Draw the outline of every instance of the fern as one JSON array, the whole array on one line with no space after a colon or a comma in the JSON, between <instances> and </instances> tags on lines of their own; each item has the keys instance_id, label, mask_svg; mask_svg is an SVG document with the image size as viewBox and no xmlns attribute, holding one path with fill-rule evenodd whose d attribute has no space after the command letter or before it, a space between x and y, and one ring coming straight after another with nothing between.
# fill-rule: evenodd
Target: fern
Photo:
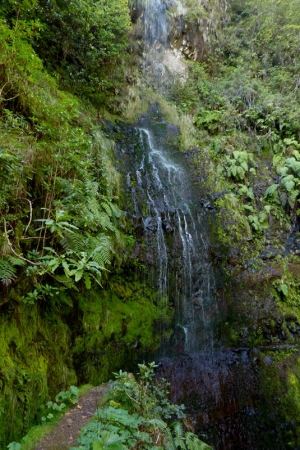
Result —
<instances>
[{"instance_id":1,"label":"fern","mask_svg":"<svg viewBox=\"0 0 300 450\"><path fill-rule=\"evenodd\" d=\"M98 183L94 181L86 180L85 182L84 191L85 189L85 194L90 198L94 198L98 196L99 189L99 185Z\"/></svg>"},{"instance_id":2,"label":"fern","mask_svg":"<svg viewBox=\"0 0 300 450\"><path fill-rule=\"evenodd\" d=\"M108 203L109 202L103 202L102 201L101 206L105 211L107 215L111 218L113 214L110 206Z\"/></svg>"},{"instance_id":3,"label":"fern","mask_svg":"<svg viewBox=\"0 0 300 450\"><path fill-rule=\"evenodd\" d=\"M110 218L108 214L104 212L101 212L97 217L99 224L103 230L108 230L115 231L116 229L114 225L112 223Z\"/></svg>"},{"instance_id":4,"label":"fern","mask_svg":"<svg viewBox=\"0 0 300 450\"><path fill-rule=\"evenodd\" d=\"M16 270L6 257L2 259L0 259L0 279L2 283L6 286L7 286L12 283L12 282L16 277Z\"/></svg>"},{"instance_id":5,"label":"fern","mask_svg":"<svg viewBox=\"0 0 300 450\"><path fill-rule=\"evenodd\" d=\"M280 184L274 184L270 186L266 191L264 197L265 195L265 198L269 197L273 197L276 190L278 189L279 185Z\"/></svg>"},{"instance_id":6,"label":"fern","mask_svg":"<svg viewBox=\"0 0 300 450\"><path fill-rule=\"evenodd\" d=\"M117 219L121 217L122 213L122 212L119 207L115 204L111 202L109 202L109 205L115 218L117 218Z\"/></svg>"},{"instance_id":7,"label":"fern","mask_svg":"<svg viewBox=\"0 0 300 450\"><path fill-rule=\"evenodd\" d=\"M101 234L95 237L85 237L76 233L68 233L61 241L62 245L65 250L70 250L75 253L79 253L86 252L88 259L97 262L100 266L104 266L110 264L112 244L111 238L105 235L106 234Z\"/></svg>"},{"instance_id":8,"label":"fern","mask_svg":"<svg viewBox=\"0 0 300 450\"><path fill-rule=\"evenodd\" d=\"M83 235L73 232L75 233L66 233L61 242L62 245L65 250L71 250L77 253L84 251L86 251L86 247L87 247L86 243L86 239Z\"/></svg>"},{"instance_id":9,"label":"fern","mask_svg":"<svg viewBox=\"0 0 300 450\"><path fill-rule=\"evenodd\" d=\"M285 166L292 170L299 178L300 174L300 162L298 161L293 157L289 158L288 157L285 163Z\"/></svg>"},{"instance_id":10,"label":"fern","mask_svg":"<svg viewBox=\"0 0 300 450\"><path fill-rule=\"evenodd\" d=\"M208 445L202 441L194 434L190 432L187 432L185 436L187 446L188 450L212 450L212 448Z\"/></svg>"},{"instance_id":11,"label":"fern","mask_svg":"<svg viewBox=\"0 0 300 450\"><path fill-rule=\"evenodd\" d=\"M180 448L183 450L187 449L186 448L185 444L183 428L181 423L180 422L176 422L174 425L174 440L175 448Z\"/></svg>"},{"instance_id":12,"label":"fern","mask_svg":"<svg viewBox=\"0 0 300 450\"><path fill-rule=\"evenodd\" d=\"M99 201L97 197L90 197L87 202L87 208L93 215L98 216L101 211Z\"/></svg>"},{"instance_id":13,"label":"fern","mask_svg":"<svg viewBox=\"0 0 300 450\"><path fill-rule=\"evenodd\" d=\"M90 241L90 245L93 244L93 249L89 249L90 251L89 256L92 260L96 262L101 266L109 265L111 261L111 254L112 244L111 239L107 236L103 234L104 235L101 235L96 238L92 238Z\"/></svg>"}]
</instances>

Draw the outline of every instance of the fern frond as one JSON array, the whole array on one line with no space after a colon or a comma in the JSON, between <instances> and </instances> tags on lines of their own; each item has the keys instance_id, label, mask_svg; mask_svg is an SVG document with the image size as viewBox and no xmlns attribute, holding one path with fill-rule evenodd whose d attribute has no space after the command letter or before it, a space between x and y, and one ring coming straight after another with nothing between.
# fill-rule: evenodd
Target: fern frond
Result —
<instances>
[{"instance_id":1,"label":"fern frond","mask_svg":"<svg viewBox=\"0 0 300 450\"><path fill-rule=\"evenodd\" d=\"M153 426L158 429L161 430L165 438L164 447L167 450L176 450L176 446L174 445L174 441L171 430L170 429L166 422L160 419L151 419L145 422L145 424Z\"/></svg>"},{"instance_id":2,"label":"fern frond","mask_svg":"<svg viewBox=\"0 0 300 450\"><path fill-rule=\"evenodd\" d=\"M212 448L208 445L202 441L194 434L190 432L187 432L185 436L188 450L212 450Z\"/></svg>"},{"instance_id":3,"label":"fern frond","mask_svg":"<svg viewBox=\"0 0 300 450\"><path fill-rule=\"evenodd\" d=\"M266 191L264 196L265 198L268 197L272 197L277 189L278 189L279 185L280 184L274 184L270 186Z\"/></svg>"},{"instance_id":4,"label":"fern frond","mask_svg":"<svg viewBox=\"0 0 300 450\"><path fill-rule=\"evenodd\" d=\"M105 230L109 230L115 232L116 228L112 223L110 217L104 212L102 212L97 218L98 221L100 226Z\"/></svg>"},{"instance_id":5,"label":"fern frond","mask_svg":"<svg viewBox=\"0 0 300 450\"><path fill-rule=\"evenodd\" d=\"M0 259L0 279L3 285L7 286L12 283L13 279L15 279L16 269L10 263L7 259Z\"/></svg>"},{"instance_id":6,"label":"fern frond","mask_svg":"<svg viewBox=\"0 0 300 450\"><path fill-rule=\"evenodd\" d=\"M23 260L19 258L12 256L8 256L8 258L7 258L10 263L14 266L21 266L21 267L26 265L26 262Z\"/></svg>"},{"instance_id":7,"label":"fern frond","mask_svg":"<svg viewBox=\"0 0 300 450\"><path fill-rule=\"evenodd\" d=\"M122 210L115 204L111 202L109 204L113 214L115 218L120 218L122 214Z\"/></svg>"},{"instance_id":8,"label":"fern frond","mask_svg":"<svg viewBox=\"0 0 300 450\"><path fill-rule=\"evenodd\" d=\"M66 233L61 242L62 245L65 250L71 250L77 253L80 252L86 251L87 245L86 238L78 233L73 232L75 233Z\"/></svg>"},{"instance_id":9,"label":"fern frond","mask_svg":"<svg viewBox=\"0 0 300 450\"><path fill-rule=\"evenodd\" d=\"M102 268L103 268L111 263L110 258L110 252L105 249L104 250L101 248L97 248L91 255L91 259L95 262Z\"/></svg>"},{"instance_id":10,"label":"fern frond","mask_svg":"<svg viewBox=\"0 0 300 450\"><path fill-rule=\"evenodd\" d=\"M86 180L85 187L84 185L85 192L88 196L89 198L96 197L97 197L99 189L99 185L98 183L94 181Z\"/></svg>"},{"instance_id":11,"label":"fern frond","mask_svg":"<svg viewBox=\"0 0 300 450\"><path fill-rule=\"evenodd\" d=\"M101 212L100 206L97 198L95 197L90 197L87 202L87 209L95 216L97 216L102 213Z\"/></svg>"},{"instance_id":12,"label":"fern frond","mask_svg":"<svg viewBox=\"0 0 300 450\"><path fill-rule=\"evenodd\" d=\"M112 215L112 211L111 208L108 202L102 202L101 205L101 207L105 210L106 214L110 217L112 217L113 213Z\"/></svg>"},{"instance_id":13,"label":"fern frond","mask_svg":"<svg viewBox=\"0 0 300 450\"><path fill-rule=\"evenodd\" d=\"M110 264L111 260L112 241L109 237L103 234L89 240L89 258L98 263L102 267Z\"/></svg>"},{"instance_id":14,"label":"fern frond","mask_svg":"<svg viewBox=\"0 0 300 450\"><path fill-rule=\"evenodd\" d=\"M176 448L181 448L182 450L186 450L186 445L185 445L183 428L181 423L180 422L176 422L174 425L174 443Z\"/></svg>"}]
</instances>

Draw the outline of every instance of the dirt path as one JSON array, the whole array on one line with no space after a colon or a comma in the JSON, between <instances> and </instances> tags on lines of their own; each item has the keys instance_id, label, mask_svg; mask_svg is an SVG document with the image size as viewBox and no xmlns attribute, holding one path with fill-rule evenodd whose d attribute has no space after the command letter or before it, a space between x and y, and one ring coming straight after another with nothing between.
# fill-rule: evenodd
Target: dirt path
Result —
<instances>
[{"instance_id":1,"label":"dirt path","mask_svg":"<svg viewBox=\"0 0 300 450\"><path fill-rule=\"evenodd\" d=\"M90 419L95 413L100 399L108 389L108 385L103 385L93 388L81 397L77 405L66 413L61 420L53 430L43 438L43 439L34 450L68 450L70 447L78 445L76 440L79 435L81 428L85 426Z\"/></svg>"}]
</instances>

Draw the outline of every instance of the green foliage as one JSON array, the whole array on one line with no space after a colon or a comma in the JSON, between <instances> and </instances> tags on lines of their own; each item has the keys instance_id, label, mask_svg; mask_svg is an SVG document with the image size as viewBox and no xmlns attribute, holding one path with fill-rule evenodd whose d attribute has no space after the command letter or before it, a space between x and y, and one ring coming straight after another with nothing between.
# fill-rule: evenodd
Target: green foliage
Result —
<instances>
[{"instance_id":1,"label":"green foliage","mask_svg":"<svg viewBox=\"0 0 300 450\"><path fill-rule=\"evenodd\" d=\"M42 422L51 421L57 417L60 413L64 411L68 404L74 404L78 403L78 387L72 386L66 391L62 391L58 394L57 394L55 398L55 402L48 401L45 406L40 407L44 415L40 418Z\"/></svg>"},{"instance_id":2,"label":"green foliage","mask_svg":"<svg viewBox=\"0 0 300 450\"><path fill-rule=\"evenodd\" d=\"M5 113L10 122L5 121L2 126L6 131L5 150L1 151L0 164L4 165L0 178L0 206L1 212L0 223L3 233L0 243L0 252L3 256L0 263L2 284L7 288L17 280L17 272L22 263L27 266L26 274L32 279L55 275L55 280L71 287L71 278L78 282L82 279L88 289L93 282L100 283L102 272L111 261L114 247L122 246L122 241L120 231L121 213L113 196L114 184L107 185L107 179L111 178L108 167L105 145L111 145L98 134L93 135L73 126L71 122L79 115L77 100L58 91L54 81L42 71L42 64L32 67L30 60L27 64L31 77L23 90L24 77L10 81L19 93L18 98L26 100L35 125L21 137L25 145L18 145L20 129L13 120L14 116L10 113ZM20 52L29 45L20 32ZM72 249L72 243L76 240L81 242L81 249ZM9 49L8 45L6 67L9 67ZM32 61L39 60L32 50ZM33 291L31 295L32 299L40 297ZM31 139L39 132L39 141ZM19 172L22 170L24 174L20 179ZM30 153L25 147L30 144ZM34 184L31 176L34 172ZM59 124L56 117L60 117Z\"/></svg>"},{"instance_id":3,"label":"green foliage","mask_svg":"<svg viewBox=\"0 0 300 450\"><path fill-rule=\"evenodd\" d=\"M299 278L295 277L296 276L290 274L286 268L284 274L281 278L273 281L272 285L276 292L278 298L280 302L279 304L285 314L292 314L292 315L296 313L296 317L298 317L298 309L300 304L299 293Z\"/></svg>"},{"instance_id":4,"label":"green foliage","mask_svg":"<svg viewBox=\"0 0 300 450\"><path fill-rule=\"evenodd\" d=\"M184 0L184 6L187 10L187 11L185 15L185 21L188 23L194 23L200 18L206 17L207 15L206 11L202 4L200 3L196 0Z\"/></svg>"},{"instance_id":5,"label":"green foliage","mask_svg":"<svg viewBox=\"0 0 300 450\"><path fill-rule=\"evenodd\" d=\"M147 419L155 418L174 419L181 419L185 418L184 409L183 405L178 406L169 402L167 398L168 391L166 390L167 386L166 382L162 379L159 384L154 382L154 370L156 366L155 363L150 363L149 366L142 364L138 365L140 371L138 381L126 372L115 373L115 375L117 382L114 387L113 401L127 404L128 411L136 411L141 415Z\"/></svg>"},{"instance_id":6,"label":"green foliage","mask_svg":"<svg viewBox=\"0 0 300 450\"><path fill-rule=\"evenodd\" d=\"M55 398L56 402L60 402L65 401L63 402L74 404L78 403L78 388L75 386L70 386L69 390L66 391L62 391L58 394L57 394Z\"/></svg>"},{"instance_id":7,"label":"green foliage","mask_svg":"<svg viewBox=\"0 0 300 450\"><path fill-rule=\"evenodd\" d=\"M287 5L283 2L251 0L241 1L237 0L229 3L224 19L215 39L211 39L212 48L202 62L189 63L189 76L185 84L175 83L170 96L181 113L189 116L195 125L199 146L199 166L202 171L201 160L206 153L212 161L205 166L209 173L207 179L211 189L216 192L226 190L236 193L252 210L245 208L244 212L253 230L262 234L269 227L292 227L299 212L298 202L299 196L299 162L298 158L300 131L298 118L300 105L298 68L300 63L298 40L300 17L298 12L300 5L299 0L293 0ZM236 183L244 183L248 190L237 188ZM270 166L270 162L273 157L273 172ZM193 1L188 5L194 11ZM214 176L216 164L218 177ZM271 207L269 212L265 210L265 206Z\"/></svg>"},{"instance_id":8,"label":"green foliage","mask_svg":"<svg viewBox=\"0 0 300 450\"><path fill-rule=\"evenodd\" d=\"M7 447L8 450L21 450L21 444L16 442L11 442Z\"/></svg>"},{"instance_id":9,"label":"green foliage","mask_svg":"<svg viewBox=\"0 0 300 450\"><path fill-rule=\"evenodd\" d=\"M120 450L128 448L139 448L160 450L164 448L172 450L179 448L186 450L208 450L212 448L201 441L197 436L190 432L185 432L180 422L170 423L174 418L181 419L185 417L182 406L177 406L169 402L165 379L159 380L154 377L155 362L148 365L139 364L139 379L135 378L133 374L121 371L116 375L116 380L112 386L112 390L108 393L104 407L97 410L97 416L82 431L79 441L80 446L75 448L79 450L90 449L111 449Z\"/></svg>"},{"instance_id":10,"label":"green foliage","mask_svg":"<svg viewBox=\"0 0 300 450\"><path fill-rule=\"evenodd\" d=\"M106 83L111 70L110 63L91 62L102 78L89 85L93 72L86 76L81 99L62 90L63 85L73 91L80 92L79 79L69 83L70 72L64 70L74 63L75 74L79 74L79 61L64 60L58 57L59 75L54 70L55 53L50 52L68 40L69 45L80 46L82 27L61 41L56 34L55 27L65 34L74 22L67 20L68 8L73 8L73 20L80 21L83 17L78 10L74 19L75 2L45 2L4 0L0 7L0 128L1 138L0 161L0 300L1 305L0 344L0 442L4 444L19 439L42 414L39 408L57 389L57 384L68 385L77 382L73 364L70 326L76 330L82 328L80 318L72 318L72 325L66 323L73 303L78 304L78 290L85 291L101 284L109 266L117 267L117 254L123 243L122 233L123 217L118 205L118 177L111 160L113 143L100 132L96 109L86 106L86 88L92 93L98 92L95 101L100 108L100 97L110 98L106 92L114 90L115 80L110 80L108 89ZM106 34L111 44L117 39L116 47L125 48L126 38L122 20L127 21L127 4L123 1L107 3L106 7L98 11L102 16L103 26L108 34L120 19L121 26L115 36ZM61 26L60 17L53 17L62 7L66 26ZM78 7L90 5L96 6L96 2L76 2ZM55 412L52 407L43 416L49 419ZM92 18L90 11L88 20L99 23L99 17ZM120 349L118 363L123 363L123 353ZM109 377L104 369L99 371L102 377ZM76 45L71 41L78 31ZM115 61L120 57L115 53L111 60ZM48 52L49 59L44 59L43 52ZM109 16L115 24L108 25ZM112 14L120 10L118 17ZM111 47L110 52L118 50Z\"/></svg>"},{"instance_id":11,"label":"green foliage","mask_svg":"<svg viewBox=\"0 0 300 450\"><path fill-rule=\"evenodd\" d=\"M10 23L13 30L19 29L32 45L39 56L51 72L56 71L56 76L60 75L60 83L63 88L72 92L88 98L100 108L107 100L107 93L115 88L117 81L122 81L122 71L119 63L128 44L128 33L130 29L130 25L128 5L126 0L111 1L103 0L73 0L68 2L40 1L18 2L18 7L9 0L5 0L1 10L3 17ZM110 73L114 68L114 78L110 78Z\"/></svg>"},{"instance_id":12,"label":"green foliage","mask_svg":"<svg viewBox=\"0 0 300 450\"><path fill-rule=\"evenodd\" d=\"M272 185L265 191L265 197L268 201L281 204L285 209L294 215L297 211L299 194L300 194L300 154L298 150L293 150L293 157L284 158L280 155L279 157L274 156L273 163L276 168L279 175L280 175L280 182Z\"/></svg>"},{"instance_id":13,"label":"green foliage","mask_svg":"<svg viewBox=\"0 0 300 450\"><path fill-rule=\"evenodd\" d=\"M195 115L193 121L193 122L197 127L201 128L201 127L205 128L209 131L212 132L216 131L222 122L223 112L222 110L208 110L200 109Z\"/></svg>"},{"instance_id":14,"label":"green foliage","mask_svg":"<svg viewBox=\"0 0 300 450\"><path fill-rule=\"evenodd\" d=\"M249 167L249 163L254 163L253 154L249 153L245 151L241 151L235 150L231 156L225 156L225 172L227 177L229 178L231 177L237 180L244 180L247 173L250 172L255 174L255 170L253 167Z\"/></svg>"},{"instance_id":15,"label":"green foliage","mask_svg":"<svg viewBox=\"0 0 300 450\"><path fill-rule=\"evenodd\" d=\"M258 214L259 215L254 215L250 214L248 217L248 219L253 229L258 232L262 232L264 229L268 229L269 224L268 223L267 219L267 215L265 211L263 211Z\"/></svg>"}]
</instances>

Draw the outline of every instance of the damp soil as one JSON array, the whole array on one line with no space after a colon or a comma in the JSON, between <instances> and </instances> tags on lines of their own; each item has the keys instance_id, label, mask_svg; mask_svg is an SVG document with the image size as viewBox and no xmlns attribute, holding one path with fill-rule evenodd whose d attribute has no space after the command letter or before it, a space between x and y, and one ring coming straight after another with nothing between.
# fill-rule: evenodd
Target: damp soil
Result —
<instances>
[{"instance_id":1,"label":"damp soil","mask_svg":"<svg viewBox=\"0 0 300 450\"><path fill-rule=\"evenodd\" d=\"M51 430L35 448L35 450L67 450L78 445L77 440L81 430L95 414L96 409L101 401L101 399L108 389L108 385L101 385L90 390L80 398L78 403L70 410L65 414L61 420L53 430Z\"/></svg>"}]
</instances>

